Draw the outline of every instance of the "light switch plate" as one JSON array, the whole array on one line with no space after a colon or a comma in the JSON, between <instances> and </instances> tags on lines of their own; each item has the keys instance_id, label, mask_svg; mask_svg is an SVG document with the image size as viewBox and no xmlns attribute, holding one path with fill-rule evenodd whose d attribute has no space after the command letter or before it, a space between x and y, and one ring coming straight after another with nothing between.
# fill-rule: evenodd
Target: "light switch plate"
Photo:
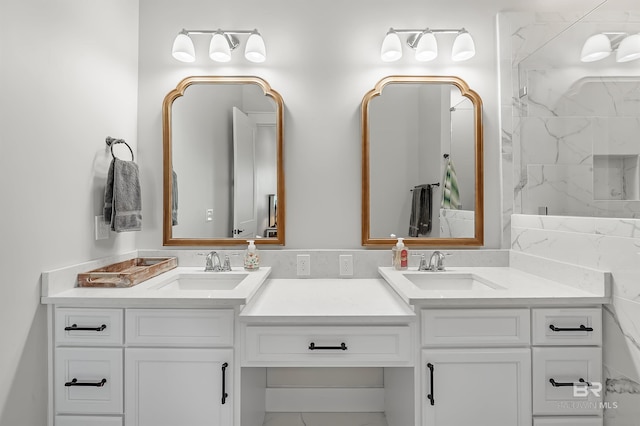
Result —
<instances>
[{"instance_id":1,"label":"light switch plate","mask_svg":"<svg viewBox=\"0 0 640 426\"><path fill-rule=\"evenodd\" d=\"M301 254L297 255L297 276L310 276L310 255L308 254Z\"/></svg>"},{"instance_id":2,"label":"light switch plate","mask_svg":"<svg viewBox=\"0 0 640 426\"><path fill-rule=\"evenodd\" d=\"M105 222L103 214L99 216L95 216L94 231L95 229L95 240L101 240L108 239L110 235L110 223Z\"/></svg>"},{"instance_id":3,"label":"light switch plate","mask_svg":"<svg viewBox=\"0 0 640 426\"><path fill-rule=\"evenodd\" d=\"M339 276L353 276L353 255L339 255Z\"/></svg>"}]
</instances>

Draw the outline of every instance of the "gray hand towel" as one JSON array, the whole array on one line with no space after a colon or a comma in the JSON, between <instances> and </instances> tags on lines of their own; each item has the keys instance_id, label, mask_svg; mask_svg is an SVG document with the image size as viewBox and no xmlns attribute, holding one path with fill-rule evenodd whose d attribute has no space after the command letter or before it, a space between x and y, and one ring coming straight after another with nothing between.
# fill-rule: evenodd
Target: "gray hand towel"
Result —
<instances>
[{"instance_id":1,"label":"gray hand towel","mask_svg":"<svg viewBox=\"0 0 640 426\"><path fill-rule=\"evenodd\" d=\"M432 186L427 184L415 186L413 191L411 211L409 231L408 234L409 237L418 237L427 235L431 231L432 217Z\"/></svg>"},{"instance_id":2,"label":"gray hand towel","mask_svg":"<svg viewBox=\"0 0 640 426\"><path fill-rule=\"evenodd\" d=\"M171 195L172 201L172 225L178 225L178 187L177 174L172 170L172 191Z\"/></svg>"},{"instance_id":3,"label":"gray hand towel","mask_svg":"<svg viewBox=\"0 0 640 426\"><path fill-rule=\"evenodd\" d=\"M141 229L142 218L141 211L141 192L139 180L139 172L137 164L132 161L125 161L115 158L112 162L109 169L105 191L104 216L106 221L111 223L111 229L116 232L137 231Z\"/></svg>"}]
</instances>

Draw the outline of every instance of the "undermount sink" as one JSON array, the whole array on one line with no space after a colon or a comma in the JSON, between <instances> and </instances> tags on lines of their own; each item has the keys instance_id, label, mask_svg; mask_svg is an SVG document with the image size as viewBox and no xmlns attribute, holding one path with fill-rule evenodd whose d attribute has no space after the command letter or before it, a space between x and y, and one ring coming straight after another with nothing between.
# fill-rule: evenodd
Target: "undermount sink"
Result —
<instances>
[{"instance_id":1,"label":"undermount sink","mask_svg":"<svg viewBox=\"0 0 640 426\"><path fill-rule=\"evenodd\" d=\"M417 273L406 273L402 275L417 287L424 290L441 291L447 290L456 291L483 290L494 290L503 288L493 283L489 282L469 273L425 272Z\"/></svg>"},{"instance_id":2,"label":"undermount sink","mask_svg":"<svg viewBox=\"0 0 640 426\"><path fill-rule=\"evenodd\" d=\"M231 290L238 286L248 275L247 273L205 273L207 274L180 275L174 280L164 283L156 288L158 290L198 290L202 291L213 290Z\"/></svg>"}]
</instances>

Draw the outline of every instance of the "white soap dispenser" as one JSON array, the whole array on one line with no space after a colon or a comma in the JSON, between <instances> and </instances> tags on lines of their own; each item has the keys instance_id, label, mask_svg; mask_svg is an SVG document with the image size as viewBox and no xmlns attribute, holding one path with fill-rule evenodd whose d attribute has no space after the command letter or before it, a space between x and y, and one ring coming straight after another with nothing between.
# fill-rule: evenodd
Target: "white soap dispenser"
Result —
<instances>
[{"instance_id":1,"label":"white soap dispenser","mask_svg":"<svg viewBox=\"0 0 640 426\"><path fill-rule=\"evenodd\" d=\"M258 251L255 245L255 240L247 240L248 246L245 251L244 258L244 269L248 271L258 270L260 265L260 260Z\"/></svg>"},{"instance_id":2,"label":"white soap dispenser","mask_svg":"<svg viewBox=\"0 0 640 426\"><path fill-rule=\"evenodd\" d=\"M393 265L394 269L399 270L406 270L408 267L408 251L403 242L404 238L399 237L401 238L397 238L397 242L393 250L394 250Z\"/></svg>"}]
</instances>

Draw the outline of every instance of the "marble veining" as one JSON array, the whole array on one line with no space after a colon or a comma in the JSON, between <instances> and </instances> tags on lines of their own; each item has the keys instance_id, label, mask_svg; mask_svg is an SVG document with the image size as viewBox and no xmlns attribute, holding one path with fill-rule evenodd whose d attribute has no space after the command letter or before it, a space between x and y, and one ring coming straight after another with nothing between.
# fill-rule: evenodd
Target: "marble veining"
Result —
<instances>
[{"instance_id":1,"label":"marble veining","mask_svg":"<svg viewBox=\"0 0 640 426\"><path fill-rule=\"evenodd\" d=\"M266 413L263 426L363 426L388 426L384 413Z\"/></svg>"}]
</instances>

